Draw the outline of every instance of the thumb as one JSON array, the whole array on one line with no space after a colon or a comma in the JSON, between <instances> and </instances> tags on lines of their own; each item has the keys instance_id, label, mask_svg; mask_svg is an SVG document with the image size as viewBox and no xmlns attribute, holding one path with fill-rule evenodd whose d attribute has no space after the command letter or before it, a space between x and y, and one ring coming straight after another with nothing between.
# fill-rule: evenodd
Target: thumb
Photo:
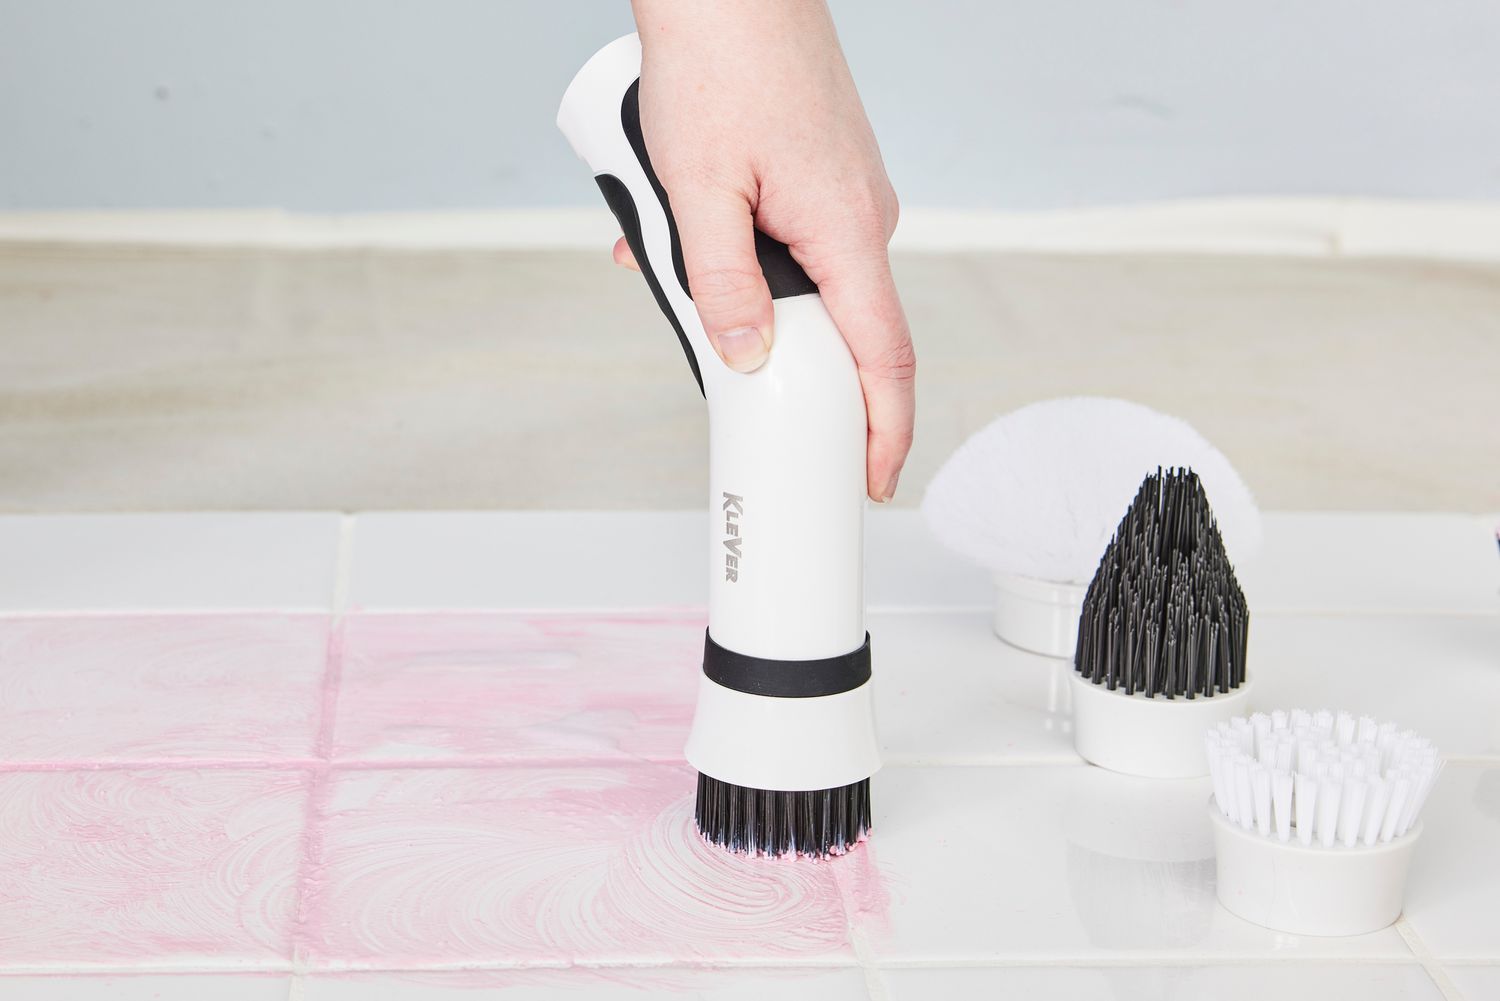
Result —
<instances>
[{"instance_id":1,"label":"thumb","mask_svg":"<svg viewBox=\"0 0 1500 1001\"><path fill-rule=\"evenodd\" d=\"M766 362L773 339L773 312L770 294L755 251L753 219L747 198L731 191L709 191L673 199L691 295L708 338L724 363L737 372L752 372Z\"/></svg>"}]
</instances>

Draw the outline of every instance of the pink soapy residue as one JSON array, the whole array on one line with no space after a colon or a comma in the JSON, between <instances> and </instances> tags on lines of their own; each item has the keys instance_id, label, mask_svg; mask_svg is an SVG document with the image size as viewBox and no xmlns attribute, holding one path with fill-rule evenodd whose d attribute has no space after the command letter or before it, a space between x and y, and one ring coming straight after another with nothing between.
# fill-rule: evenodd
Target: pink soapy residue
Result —
<instances>
[{"instance_id":1,"label":"pink soapy residue","mask_svg":"<svg viewBox=\"0 0 1500 1001\"><path fill-rule=\"evenodd\" d=\"M680 760L693 708L705 626L701 616L495 615L458 614L357 616L348 621L334 745L335 758L393 761L417 759L479 759L500 760L619 759Z\"/></svg>"},{"instance_id":2,"label":"pink soapy residue","mask_svg":"<svg viewBox=\"0 0 1500 1001\"><path fill-rule=\"evenodd\" d=\"M850 962L859 937L883 926L889 901L868 844L831 861L750 859L709 846L696 834L691 817L694 774L680 759L697 683L703 622L691 613L652 616L424 614L347 617L333 633L318 616L171 616L0 620L0 964L72 968L100 965L411 970L493 966L566 967L574 964Z\"/></svg>"},{"instance_id":3,"label":"pink soapy residue","mask_svg":"<svg viewBox=\"0 0 1500 1001\"><path fill-rule=\"evenodd\" d=\"M79 965L207 959L219 964L283 960L290 931L306 781L302 772L214 769L9 773L0 782L0 956L6 963Z\"/></svg>"},{"instance_id":4,"label":"pink soapy residue","mask_svg":"<svg viewBox=\"0 0 1500 1001\"><path fill-rule=\"evenodd\" d=\"M174 759L248 763L304 758L312 754L318 714L317 690L324 671L327 617L312 615L137 616L0 618L0 769L22 765L160 761Z\"/></svg>"},{"instance_id":5,"label":"pink soapy residue","mask_svg":"<svg viewBox=\"0 0 1500 1001\"><path fill-rule=\"evenodd\" d=\"M691 819L693 772L667 763L610 765L365 771L339 774L327 808L324 850L309 884L312 919L303 929L307 954L315 964L420 967L467 962L529 965L849 958L849 919L834 872L842 866L859 867L865 847L832 861L758 859L732 855L701 840Z\"/></svg>"}]
</instances>

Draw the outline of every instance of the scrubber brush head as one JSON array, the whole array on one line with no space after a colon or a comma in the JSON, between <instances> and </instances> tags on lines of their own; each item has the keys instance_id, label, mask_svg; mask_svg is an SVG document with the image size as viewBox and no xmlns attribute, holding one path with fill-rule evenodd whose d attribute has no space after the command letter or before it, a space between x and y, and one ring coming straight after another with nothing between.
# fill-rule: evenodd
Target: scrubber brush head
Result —
<instances>
[{"instance_id":1,"label":"scrubber brush head","mask_svg":"<svg viewBox=\"0 0 1500 1001\"><path fill-rule=\"evenodd\" d=\"M1192 470L1173 470L1148 475L1110 542L1086 594L1080 621L1074 668L1087 680L1110 689L1152 697L1192 699L1230 692L1245 681L1249 610L1238 584L1202 483Z\"/></svg>"},{"instance_id":2,"label":"scrubber brush head","mask_svg":"<svg viewBox=\"0 0 1500 1001\"><path fill-rule=\"evenodd\" d=\"M1193 470L1157 471L1146 478L1108 546L1086 594L1078 627L1072 695L1075 748L1085 760L1119 772L1152 777L1188 777L1205 773L1200 740L1205 728L1244 710L1249 691L1246 672L1248 612L1201 483Z\"/></svg>"},{"instance_id":3,"label":"scrubber brush head","mask_svg":"<svg viewBox=\"0 0 1500 1001\"><path fill-rule=\"evenodd\" d=\"M833 789L799 792L779 792L746 787L720 781L700 772L695 805L695 821L700 832L707 840L737 853L774 856L794 855L818 857L842 854L867 836L870 828L870 783L868 779Z\"/></svg>"}]
</instances>

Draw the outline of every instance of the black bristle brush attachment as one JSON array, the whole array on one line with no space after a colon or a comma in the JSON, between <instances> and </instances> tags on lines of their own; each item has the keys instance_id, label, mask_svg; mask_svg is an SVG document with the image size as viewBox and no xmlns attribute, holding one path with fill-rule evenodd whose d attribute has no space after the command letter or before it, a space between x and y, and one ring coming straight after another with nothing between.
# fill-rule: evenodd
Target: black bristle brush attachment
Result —
<instances>
[{"instance_id":1,"label":"black bristle brush attachment","mask_svg":"<svg viewBox=\"0 0 1500 1001\"><path fill-rule=\"evenodd\" d=\"M724 782L699 773L694 813L697 827L706 839L730 850L746 854L823 856L841 854L862 839L870 830L870 783L868 778L834 789L797 792L781 792L751 788Z\"/></svg>"},{"instance_id":2,"label":"black bristle brush attachment","mask_svg":"<svg viewBox=\"0 0 1500 1001\"><path fill-rule=\"evenodd\" d=\"M1086 759L1114 770L1161 777L1204 774L1204 767L1197 749L1205 728L1243 711L1247 690L1248 610L1202 484L1191 469L1158 470L1146 477L1110 542L1084 598L1075 657L1075 745Z\"/></svg>"},{"instance_id":3,"label":"black bristle brush attachment","mask_svg":"<svg viewBox=\"0 0 1500 1001\"><path fill-rule=\"evenodd\" d=\"M605 46L579 71L563 98L557 122L578 154L589 163L655 299L675 331L709 409L708 627L697 705L684 756L699 772L695 819L706 840L735 852L770 855L838 855L862 839L870 828L870 776L879 768L863 602L863 514L865 505L867 420L857 368L816 287L782 244L758 232L754 244L775 308L776 343L769 359L753 373L734 372L714 353L692 300L672 209L648 157L639 109L640 42L633 34Z\"/></svg>"}]
</instances>

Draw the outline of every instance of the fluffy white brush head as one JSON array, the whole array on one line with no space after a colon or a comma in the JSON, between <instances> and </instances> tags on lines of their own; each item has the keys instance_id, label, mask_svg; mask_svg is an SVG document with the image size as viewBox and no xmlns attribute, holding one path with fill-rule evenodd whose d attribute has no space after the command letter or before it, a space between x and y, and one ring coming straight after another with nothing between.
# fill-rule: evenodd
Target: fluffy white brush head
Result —
<instances>
[{"instance_id":1,"label":"fluffy white brush head","mask_svg":"<svg viewBox=\"0 0 1500 1001\"><path fill-rule=\"evenodd\" d=\"M946 547L1001 574L1083 584L1091 579L1109 540L1146 476L1160 467L1189 467L1197 472L1216 517L1231 561L1238 565L1259 549L1262 537L1260 515L1250 491L1224 455L1186 422L1123 399L1076 397L1037 402L1000 417L965 441L939 470L927 489L921 507L931 531Z\"/></svg>"}]
</instances>

